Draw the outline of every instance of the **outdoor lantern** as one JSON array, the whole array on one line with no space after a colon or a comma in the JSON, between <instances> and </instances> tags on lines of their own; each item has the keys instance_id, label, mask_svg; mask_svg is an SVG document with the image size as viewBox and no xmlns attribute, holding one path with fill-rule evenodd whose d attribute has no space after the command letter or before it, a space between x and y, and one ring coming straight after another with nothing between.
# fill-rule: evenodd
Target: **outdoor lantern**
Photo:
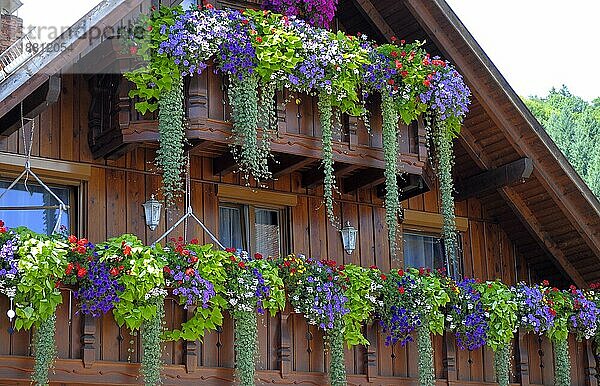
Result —
<instances>
[{"instance_id":1,"label":"outdoor lantern","mask_svg":"<svg viewBox=\"0 0 600 386\"><path fill-rule=\"evenodd\" d=\"M356 246L356 238L358 231L357 229L350 225L349 220L344 227L340 231L342 236L343 246L347 254L352 254Z\"/></svg>"},{"instance_id":2,"label":"outdoor lantern","mask_svg":"<svg viewBox=\"0 0 600 386\"><path fill-rule=\"evenodd\" d=\"M162 204L156 200L154 195L151 195L151 198L142 205L144 207L146 223L150 230L154 231L157 227L159 223L160 219L160 215Z\"/></svg>"}]
</instances>

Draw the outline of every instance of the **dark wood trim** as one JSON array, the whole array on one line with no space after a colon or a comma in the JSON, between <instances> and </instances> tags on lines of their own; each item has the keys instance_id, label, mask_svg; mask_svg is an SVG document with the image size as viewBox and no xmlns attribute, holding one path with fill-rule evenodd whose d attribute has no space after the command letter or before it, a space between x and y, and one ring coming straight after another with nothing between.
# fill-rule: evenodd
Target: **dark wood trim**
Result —
<instances>
[{"instance_id":1,"label":"dark wood trim","mask_svg":"<svg viewBox=\"0 0 600 386\"><path fill-rule=\"evenodd\" d=\"M311 158L317 160L322 159L322 146L320 138L288 133L280 133L271 143L271 149L273 153L291 154ZM385 163L381 149L360 145L356 145L354 150L349 150L347 142L333 141L333 158L336 163L342 163L381 169L385 169ZM210 119L198 119L188 122L187 139L204 140L227 144L231 143L231 123ZM156 121L137 121L130 123L128 127L122 130L123 136L123 142L137 144L147 142L158 142L158 129ZM401 153L398 157L398 172L421 175L426 162L419 159L419 154Z\"/></svg>"},{"instance_id":2,"label":"dark wood trim","mask_svg":"<svg viewBox=\"0 0 600 386\"><path fill-rule=\"evenodd\" d=\"M459 182L456 185L456 191L455 200L462 201L469 198L476 197L482 194L492 192L502 187L511 185L519 182L523 182L530 177L533 171L533 164L530 158L522 158L494 169L489 170Z\"/></svg>"},{"instance_id":3,"label":"dark wood trim","mask_svg":"<svg viewBox=\"0 0 600 386\"><path fill-rule=\"evenodd\" d=\"M90 368L84 368L82 360L57 359L54 369L50 374L50 383L67 384L72 386L95 385L140 385L139 372L140 365L136 363L96 361ZM165 385L185 385L196 384L220 386L234 384L234 370L229 368L216 368L200 367L194 372L186 372L185 366L166 365L162 371L162 378ZM289 372L289 376L282 378L280 371L267 371L257 370L257 384L264 385L290 385L295 384L319 386L328 384L328 378L326 373L311 372ZM29 384L33 365L33 358L29 357L9 356L0 356L0 379L15 384ZM407 386L414 385L415 379L396 377L378 377L370 381L366 375L348 375L348 384L357 385L386 386L390 385ZM462 382L461 385L495 385L489 382ZM458 383L450 383L441 379L436 382L436 386L453 385L458 385Z\"/></svg>"}]
</instances>

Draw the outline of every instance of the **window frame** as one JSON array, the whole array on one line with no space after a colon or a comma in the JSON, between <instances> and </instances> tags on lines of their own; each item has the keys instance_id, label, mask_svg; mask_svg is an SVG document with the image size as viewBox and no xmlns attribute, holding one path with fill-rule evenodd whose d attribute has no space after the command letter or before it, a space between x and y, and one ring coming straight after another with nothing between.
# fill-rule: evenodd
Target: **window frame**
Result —
<instances>
[{"instance_id":1,"label":"window frame","mask_svg":"<svg viewBox=\"0 0 600 386\"><path fill-rule=\"evenodd\" d=\"M252 255L256 252L256 235L255 231L256 219L256 210L259 209L277 211L277 216L280 234L280 255L285 256L290 253L290 233L288 221L289 215L289 207L280 205L272 205L253 202L252 203L236 202L232 202L228 200L220 200L218 204L219 212L219 230L221 221L220 212L220 208L235 208L240 210L241 216L240 220L243 238L244 249L247 249L247 252Z\"/></svg>"},{"instance_id":2,"label":"window frame","mask_svg":"<svg viewBox=\"0 0 600 386\"><path fill-rule=\"evenodd\" d=\"M70 229L68 229L70 234L77 234L82 228L82 214L79 209L83 207L83 184L80 182L79 184L69 183L69 181L65 181L65 183L56 182L53 178L50 182L43 181L50 188L67 189L69 192L69 209L66 211L69 218ZM0 182L10 184L15 180L7 176L4 175L0 177ZM40 187L42 186L34 180L30 180L26 183L33 186ZM23 184L20 180L18 183Z\"/></svg>"},{"instance_id":3,"label":"window frame","mask_svg":"<svg viewBox=\"0 0 600 386\"><path fill-rule=\"evenodd\" d=\"M449 275L455 278L457 278L463 275L465 267L463 245L463 232L459 231L456 232L457 240L458 273L452 272L446 253L444 240L440 232L429 230L418 229L416 228L406 227L402 229L402 262L404 267L406 267L406 257L404 251L404 234L410 234L420 236L432 237L438 239L441 244L443 256L443 265ZM433 267L425 267L429 268L433 269Z\"/></svg>"}]
</instances>

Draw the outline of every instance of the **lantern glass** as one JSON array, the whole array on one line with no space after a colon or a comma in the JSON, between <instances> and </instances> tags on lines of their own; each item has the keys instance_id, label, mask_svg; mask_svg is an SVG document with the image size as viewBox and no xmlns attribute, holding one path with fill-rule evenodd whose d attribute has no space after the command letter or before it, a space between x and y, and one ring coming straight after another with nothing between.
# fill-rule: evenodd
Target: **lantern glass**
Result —
<instances>
[{"instance_id":1,"label":"lantern glass","mask_svg":"<svg viewBox=\"0 0 600 386\"><path fill-rule=\"evenodd\" d=\"M142 206L144 207L146 222L147 226L153 231L156 229L160 221L160 217L162 204L155 199L154 195L152 195L150 200L146 201Z\"/></svg>"},{"instance_id":2,"label":"lantern glass","mask_svg":"<svg viewBox=\"0 0 600 386\"><path fill-rule=\"evenodd\" d=\"M356 246L356 239L358 230L352 226L347 222L345 226L340 230L342 237L343 247L347 254L352 254Z\"/></svg>"}]
</instances>

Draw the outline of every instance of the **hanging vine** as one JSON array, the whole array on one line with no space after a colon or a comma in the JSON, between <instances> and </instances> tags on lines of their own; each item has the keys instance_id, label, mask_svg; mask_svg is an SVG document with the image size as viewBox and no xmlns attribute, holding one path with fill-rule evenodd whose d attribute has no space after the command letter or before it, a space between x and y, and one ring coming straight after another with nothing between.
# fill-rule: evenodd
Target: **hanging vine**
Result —
<instances>
[{"instance_id":1,"label":"hanging vine","mask_svg":"<svg viewBox=\"0 0 600 386\"><path fill-rule=\"evenodd\" d=\"M268 143L259 147L257 129L258 125L259 113L258 78L254 75L248 75L242 79L234 76L230 77L230 83L228 91L229 100L232 107L232 119L233 123L232 134L233 141L230 148L244 179L248 180L252 176L258 181L265 180L270 178L267 162L269 154L269 150ZM264 103L264 99L261 104L261 110L265 110ZM265 115L261 114L261 118Z\"/></svg>"},{"instance_id":2,"label":"hanging vine","mask_svg":"<svg viewBox=\"0 0 600 386\"><path fill-rule=\"evenodd\" d=\"M433 363L434 352L431 339L431 335L428 323L422 323L417 329L418 360L419 382L421 386L434 386L435 382L434 361Z\"/></svg>"},{"instance_id":3,"label":"hanging vine","mask_svg":"<svg viewBox=\"0 0 600 386\"><path fill-rule=\"evenodd\" d=\"M344 352L344 342L343 325L341 321L334 321L334 328L329 331L327 335L331 359L331 362L329 372L330 382L331 386L344 386L347 384L346 377L345 359Z\"/></svg>"},{"instance_id":4,"label":"hanging vine","mask_svg":"<svg viewBox=\"0 0 600 386\"><path fill-rule=\"evenodd\" d=\"M184 161L184 151L183 147L184 139L183 121L184 117L183 104L184 99L183 90L183 81L180 75L175 80L172 88L164 92L159 99L158 128L159 126L159 147L156 158L156 165L163 173L163 191L165 199L168 204L173 204L176 197L180 195L183 187L182 176Z\"/></svg>"},{"instance_id":5,"label":"hanging vine","mask_svg":"<svg viewBox=\"0 0 600 386\"><path fill-rule=\"evenodd\" d=\"M568 339L559 339L554 341L555 372L555 386L571 386L570 363L570 359L568 349Z\"/></svg>"},{"instance_id":6,"label":"hanging vine","mask_svg":"<svg viewBox=\"0 0 600 386\"><path fill-rule=\"evenodd\" d=\"M258 106L258 125L262 130L262 136L260 144L257 148L258 154L257 156L259 160L261 168L260 169L264 175L264 179L270 179L272 175L268 167L268 160L272 157L270 144L275 135L277 128L277 119L275 102L276 100L276 88L277 86L275 82L270 82L261 85Z\"/></svg>"},{"instance_id":7,"label":"hanging vine","mask_svg":"<svg viewBox=\"0 0 600 386\"><path fill-rule=\"evenodd\" d=\"M503 345L498 348L494 353L494 362L497 381L500 386L508 386L510 382L510 345Z\"/></svg>"},{"instance_id":8,"label":"hanging vine","mask_svg":"<svg viewBox=\"0 0 600 386\"><path fill-rule=\"evenodd\" d=\"M234 313L235 325L235 368L237 380L241 386L253 386L255 383L255 367L256 357L258 353L257 330L257 314L253 311L237 311Z\"/></svg>"},{"instance_id":9,"label":"hanging vine","mask_svg":"<svg viewBox=\"0 0 600 386\"><path fill-rule=\"evenodd\" d=\"M452 138L449 138L444 123L435 117L430 117L427 120L431 128L431 132L436 152L436 164L441 196L441 210L443 217L443 222L442 233L447 261L451 267L457 266L457 232L455 218L455 207L453 195L454 186L452 176L452 169L454 158L452 148Z\"/></svg>"},{"instance_id":10,"label":"hanging vine","mask_svg":"<svg viewBox=\"0 0 600 386\"><path fill-rule=\"evenodd\" d=\"M333 193L335 189L334 163L333 158L332 140L333 133L332 122L333 116L331 96L324 93L320 93L318 101L318 105L322 135L323 158L322 162L325 176L324 181L324 203L326 210L327 217L331 222L335 222L335 217L333 209Z\"/></svg>"},{"instance_id":11,"label":"hanging vine","mask_svg":"<svg viewBox=\"0 0 600 386\"><path fill-rule=\"evenodd\" d=\"M401 214L402 207L400 202L397 181L397 159L398 153L397 132L398 114L394 103L392 97L385 93L382 93L382 108L383 122L382 126L383 144L383 148L385 164L385 183L386 188L385 197L386 219L390 244L390 249L393 256L395 256L397 247L396 243L397 223L398 215Z\"/></svg>"},{"instance_id":12,"label":"hanging vine","mask_svg":"<svg viewBox=\"0 0 600 386\"><path fill-rule=\"evenodd\" d=\"M48 384L48 374L57 355L57 351L55 341L56 319L55 313L50 316L50 317L40 323L39 327L34 331L34 343L35 361L32 376L32 381L38 385L42 386Z\"/></svg>"},{"instance_id":13,"label":"hanging vine","mask_svg":"<svg viewBox=\"0 0 600 386\"><path fill-rule=\"evenodd\" d=\"M162 339L161 340L163 319L165 314L164 309L164 296L155 296L154 301L157 312L150 320L144 320L141 329L141 334L143 350L143 354L141 366L141 372L143 376L145 385L150 386L159 385L162 383L160 375L162 364L162 353L161 349Z\"/></svg>"}]
</instances>

